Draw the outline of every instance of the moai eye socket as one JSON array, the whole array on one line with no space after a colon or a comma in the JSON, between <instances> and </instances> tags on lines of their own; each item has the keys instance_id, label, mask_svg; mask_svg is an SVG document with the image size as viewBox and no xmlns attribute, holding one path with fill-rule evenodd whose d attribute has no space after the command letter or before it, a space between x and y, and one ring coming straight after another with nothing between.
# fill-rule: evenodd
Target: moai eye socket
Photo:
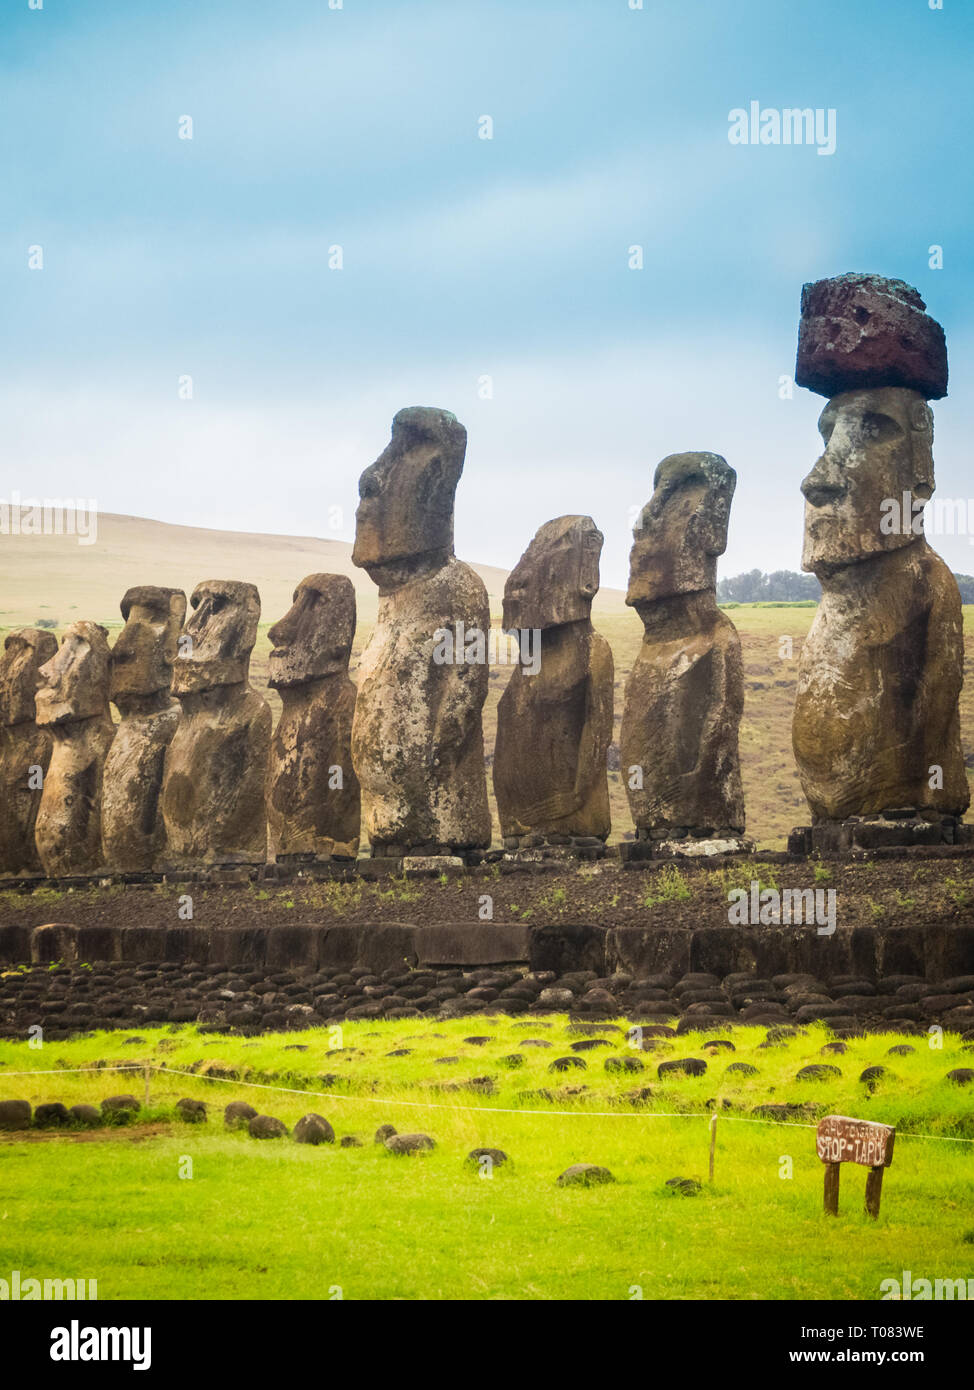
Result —
<instances>
[{"instance_id":1,"label":"moai eye socket","mask_svg":"<svg viewBox=\"0 0 974 1390\"><path fill-rule=\"evenodd\" d=\"M876 412L866 412L862 419L862 434L865 439L878 442L885 442L901 437L903 430L897 421L888 415Z\"/></svg>"}]
</instances>

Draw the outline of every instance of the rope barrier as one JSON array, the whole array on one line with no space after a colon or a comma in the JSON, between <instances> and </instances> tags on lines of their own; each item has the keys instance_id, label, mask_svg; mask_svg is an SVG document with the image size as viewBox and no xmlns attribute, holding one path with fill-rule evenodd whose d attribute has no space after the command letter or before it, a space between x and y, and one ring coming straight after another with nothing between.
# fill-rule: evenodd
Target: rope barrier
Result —
<instances>
[{"instance_id":1,"label":"rope barrier","mask_svg":"<svg viewBox=\"0 0 974 1390\"><path fill-rule=\"evenodd\" d=\"M583 1110L563 1111L469 1105L454 1105L438 1102L344 1095L334 1092L285 1087L181 1070L153 1062L143 1063L131 1062L96 1067L60 1068L46 1070L7 1072L0 1069L0 1078L11 1076L69 1075L94 1072L151 1070L162 1075L186 1077L198 1081L219 1082L242 1087L337 1101L482 1114L498 1114L554 1117L632 1119L711 1119L716 1113L722 1122L760 1124L816 1130L815 1124L762 1117L734 1116L715 1111L693 1112L622 1111L602 1112ZM920 1139L929 1141L974 1144L974 1139L918 1133L897 1130L897 1139Z\"/></svg>"}]
</instances>

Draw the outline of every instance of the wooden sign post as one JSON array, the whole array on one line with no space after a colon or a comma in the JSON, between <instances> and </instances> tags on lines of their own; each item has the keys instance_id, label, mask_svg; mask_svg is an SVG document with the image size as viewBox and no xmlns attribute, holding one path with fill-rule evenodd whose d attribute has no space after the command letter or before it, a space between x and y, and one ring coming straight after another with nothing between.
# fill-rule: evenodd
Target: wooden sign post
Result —
<instances>
[{"instance_id":1,"label":"wooden sign post","mask_svg":"<svg viewBox=\"0 0 974 1390\"><path fill-rule=\"evenodd\" d=\"M853 1162L869 1168L865 1192L865 1210L874 1219L879 1213L884 1169L891 1166L896 1128L882 1124L840 1116L827 1116L820 1121L817 1131L817 1151L819 1159L826 1165L824 1185L824 1209L827 1214L837 1215L841 1162Z\"/></svg>"}]
</instances>

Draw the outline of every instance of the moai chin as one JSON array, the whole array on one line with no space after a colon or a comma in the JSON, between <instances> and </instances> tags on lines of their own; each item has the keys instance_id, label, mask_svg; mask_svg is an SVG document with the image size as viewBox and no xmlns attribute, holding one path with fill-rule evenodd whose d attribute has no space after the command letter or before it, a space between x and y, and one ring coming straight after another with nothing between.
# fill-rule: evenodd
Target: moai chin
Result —
<instances>
[{"instance_id":1,"label":"moai chin","mask_svg":"<svg viewBox=\"0 0 974 1390\"><path fill-rule=\"evenodd\" d=\"M795 848L830 850L896 844L953 842L965 833L958 822L970 800L961 747L958 702L963 676L962 610L956 580L923 535L923 505L934 493L933 416L926 400L946 394L947 364L942 329L923 313L924 303L912 287L876 276L849 275L803 288L797 381L830 398L819 419L824 451L801 485L805 500L804 569L815 573L822 585L822 598L800 656L792 741L803 789L812 811L812 830L796 832Z\"/></svg>"},{"instance_id":2,"label":"moai chin","mask_svg":"<svg viewBox=\"0 0 974 1390\"><path fill-rule=\"evenodd\" d=\"M703 855L751 848L744 839L745 811L739 761L739 729L743 708L743 670L740 641L734 626L718 607L716 599L716 561L725 549L736 474L721 456L706 452L676 454L663 459L655 471L653 496L635 526L626 603L637 610L646 632L627 684L620 738L621 769L638 838L663 853Z\"/></svg>"},{"instance_id":3,"label":"moai chin","mask_svg":"<svg viewBox=\"0 0 974 1390\"><path fill-rule=\"evenodd\" d=\"M508 632L535 634L538 648L530 665L524 663L525 643L519 638L521 657L499 702L493 778L502 833L506 850L559 854L579 853L592 858L601 854L610 829L607 759L613 720L613 658L608 642L591 627L591 604L599 586L599 561L604 538L589 516L564 516L543 524L509 577L505 587L503 625Z\"/></svg>"},{"instance_id":4,"label":"moai chin","mask_svg":"<svg viewBox=\"0 0 974 1390\"><path fill-rule=\"evenodd\" d=\"M41 795L35 828L36 847L47 877L93 874L102 868L101 818L104 766L115 732L109 708L109 677L110 655L105 628L84 620L67 627L60 647L38 671L39 685L35 697L37 725L49 729L53 739L52 756Z\"/></svg>"},{"instance_id":5,"label":"moai chin","mask_svg":"<svg viewBox=\"0 0 974 1390\"><path fill-rule=\"evenodd\" d=\"M272 647L268 685L280 692L283 710L272 740L266 792L270 845L279 862L295 857L309 860L356 859L360 832L360 789L351 761L351 734L357 689L347 673L356 622L355 590L349 578L335 574L314 574L303 579L294 592L292 609L268 631Z\"/></svg>"},{"instance_id":6,"label":"moai chin","mask_svg":"<svg viewBox=\"0 0 974 1390\"><path fill-rule=\"evenodd\" d=\"M44 781L50 764L53 740L50 730L36 725L35 699L40 669L57 652L57 640L51 632L32 627L8 632L0 659L0 874L35 875L41 872L41 862L35 845L35 825Z\"/></svg>"},{"instance_id":7,"label":"moai chin","mask_svg":"<svg viewBox=\"0 0 974 1390\"><path fill-rule=\"evenodd\" d=\"M491 830L484 761L482 710L489 682L485 648L490 619L486 589L476 572L453 556L453 513L455 489L463 467L467 432L450 412L414 406L395 415L390 444L361 477L353 562L367 571L379 589L378 618L358 667L358 692L352 734L352 759L362 792L364 823L374 857L413 854L464 854L489 846ZM449 633L453 659L444 660L444 632Z\"/></svg>"},{"instance_id":8,"label":"moai chin","mask_svg":"<svg viewBox=\"0 0 974 1390\"><path fill-rule=\"evenodd\" d=\"M102 814L102 841L105 866L117 873L151 872L159 860L164 844L164 827L159 808L166 752L177 728L180 706L170 695L179 635L186 612L186 597L182 591L146 585L129 589L119 605L125 625L111 652L110 697L122 717L105 766Z\"/></svg>"},{"instance_id":9,"label":"moai chin","mask_svg":"<svg viewBox=\"0 0 974 1390\"><path fill-rule=\"evenodd\" d=\"M166 833L165 864L171 866L257 864L265 862L267 838L264 791L270 744L272 716L268 704L248 683L250 657L255 643L261 602L255 585L237 581L213 580L200 583L191 595L191 613L178 640L172 689L182 708L175 733L166 753L161 804Z\"/></svg>"}]
</instances>

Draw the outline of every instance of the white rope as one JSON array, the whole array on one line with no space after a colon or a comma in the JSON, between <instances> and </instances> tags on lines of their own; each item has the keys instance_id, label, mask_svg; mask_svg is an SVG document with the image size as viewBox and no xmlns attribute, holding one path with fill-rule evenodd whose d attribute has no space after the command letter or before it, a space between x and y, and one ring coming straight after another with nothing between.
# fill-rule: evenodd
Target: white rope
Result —
<instances>
[{"instance_id":1,"label":"white rope","mask_svg":"<svg viewBox=\"0 0 974 1390\"><path fill-rule=\"evenodd\" d=\"M711 1118L715 1115L727 1123L765 1124L814 1130L818 1127L813 1124L772 1119L768 1117L733 1116L714 1111L694 1112L619 1111L599 1112L584 1110L562 1111L468 1105L453 1105L437 1102L345 1095L329 1091L316 1091L246 1081L171 1068L163 1064L130 1062L99 1067L59 1068L48 1070L7 1072L0 1070L0 1079L7 1076L66 1075L81 1073L109 1071L133 1071L142 1073L146 1066L159 1074L227 1084L336 1101L475 1113L586 1118L629 1118L646 1120L663 1118L686 1119ZM899 1131L896 1138L974 1144L974 1139Z\"/></svg>"}]
</instances>

